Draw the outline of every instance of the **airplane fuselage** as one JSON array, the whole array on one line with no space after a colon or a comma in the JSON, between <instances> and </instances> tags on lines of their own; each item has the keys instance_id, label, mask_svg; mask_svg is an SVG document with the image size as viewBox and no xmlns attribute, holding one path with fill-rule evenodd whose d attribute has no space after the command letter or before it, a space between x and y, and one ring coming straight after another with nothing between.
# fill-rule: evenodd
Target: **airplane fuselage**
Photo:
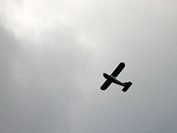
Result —
<instances>
[{"instance_id":1,"label":"airplane fuselage","mask_svg":"<svg viewBox=\"0 0 177 133\"><path fill-rule=\"evenodd\" d=\"M124 86L128 83L124 82L126 83L123 83L116 79L117 78L111 75L109 75L105 73L103 73L103 76L108 80L112 81L112 82L122 86Z\"/></svg>"}]
</instances>

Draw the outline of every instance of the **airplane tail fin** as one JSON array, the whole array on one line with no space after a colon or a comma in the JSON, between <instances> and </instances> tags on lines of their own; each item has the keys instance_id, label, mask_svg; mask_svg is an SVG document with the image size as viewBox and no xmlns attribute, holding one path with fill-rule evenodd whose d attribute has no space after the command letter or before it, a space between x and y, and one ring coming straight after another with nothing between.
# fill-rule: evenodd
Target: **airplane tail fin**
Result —
<instances>
[{"instance_id":1,"label":"airplane tail fin","mask_svg":"<svg viewBox=\"0 0 177 133\"><path fill-rule=\"evenodd\" d=\"M126 86L121 90L124 92L126 92L132 84L131 82L128 82Z\"/></svg>"}]
</instances>

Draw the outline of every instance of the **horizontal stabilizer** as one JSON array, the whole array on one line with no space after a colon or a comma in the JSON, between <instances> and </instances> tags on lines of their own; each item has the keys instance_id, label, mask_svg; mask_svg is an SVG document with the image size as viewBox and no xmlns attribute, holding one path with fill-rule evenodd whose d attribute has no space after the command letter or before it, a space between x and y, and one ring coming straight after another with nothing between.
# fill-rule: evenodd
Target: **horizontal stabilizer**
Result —
<instances>
[{"instance_id":1,"label":"horizontal stabilizer","mask_svg":"<svg viewBox=\"0 0 177 133\"><path fill-rule=\"evenodd\" d=\"M128 82L126 86L121 90L124 92L126 92L132 84L131 82Z\"/></svg>"}]
</instances>

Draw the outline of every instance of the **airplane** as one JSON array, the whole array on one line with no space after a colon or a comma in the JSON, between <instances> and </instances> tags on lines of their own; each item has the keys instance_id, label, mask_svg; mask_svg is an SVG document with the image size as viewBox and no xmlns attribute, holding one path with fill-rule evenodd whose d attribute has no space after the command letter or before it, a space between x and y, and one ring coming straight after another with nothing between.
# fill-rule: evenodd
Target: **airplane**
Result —
<instances>
[{"instance_id":1,"label":"airplane","mask_svg":"<svg viewBox=\"0 0 177 133\"><path fill-rule=\"evenodd\" d=\"M106 78L106 80L100 88L101 90L105 90L109 87L111 83L114 83L124 87L122 90L124 92L126 92L132 84L131 82L120 82L116 77L118 76L125 66L125 63L121 62L113 72L111 75L109 75L105 73L103 73L104 78Z\"/></svg>"}]
</instances>

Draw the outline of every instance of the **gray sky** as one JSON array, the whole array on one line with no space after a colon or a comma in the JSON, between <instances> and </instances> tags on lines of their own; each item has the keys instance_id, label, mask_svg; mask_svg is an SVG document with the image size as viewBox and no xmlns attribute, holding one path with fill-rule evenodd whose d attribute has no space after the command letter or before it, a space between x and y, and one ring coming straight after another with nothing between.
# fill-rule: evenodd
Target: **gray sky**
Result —
<instances>
[{"instance_id":1,"label":"gray sky","mask_svg":"<svg viewBox=\"0 0 177 133\"><path fill-rule=\"evenodd\" d=\"M172 133L177 132L177 103L177 81L177 51L177 2L166 0L151 0L145 1L135 0L131 1L125 0L111 0L107 1L93 0L67 0L63 1L59 0L53 0L52 2L45 0L1 0L0 9L0 91L0 133L7 133L92 133L143 133ZM111 73L122 60L127 65L119 76L120 81L129 81L133 82L132 87L125 93L121 91L122 87L113 84L104 92L100 90L100 87L105 80L102 75L103 72Z\"/></svg>"}]
</instances>

